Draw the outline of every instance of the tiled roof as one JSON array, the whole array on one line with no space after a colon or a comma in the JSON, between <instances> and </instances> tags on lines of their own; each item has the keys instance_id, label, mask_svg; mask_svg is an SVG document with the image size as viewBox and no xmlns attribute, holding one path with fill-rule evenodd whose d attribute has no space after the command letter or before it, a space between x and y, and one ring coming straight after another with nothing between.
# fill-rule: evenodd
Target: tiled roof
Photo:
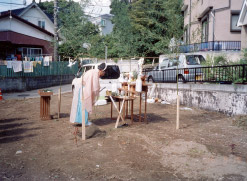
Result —
<instances>
[{"instance_id":1,"label":"tiled roof","mask_svg":"<svg viewBox=\"0 0 247 181\"><path fill-rule=\"evenodd\" d=\"M100 17L105 18L111 19L114 15L110 14L102 14L104 15L100 15Z\"/></svg>"},{"instance_id":2,"label":"tiled roof","mask_svg":"<svg viewBox=\"0 0 247 181\"><path fill-rule=\"evenodd\" d=\"M54 23L54 16L48 13L43 11L52 22Z\"/></svg>"},{"instance_id":3,"label":"tiled roof","mask_svg":"<svg viewBox=\"0 0 247 181\"><path fill-rule=\"evenodd\" d=\"M17 16L19 16L24 10L32 5L31 3L30 5L28 5L27 7L11 10L11 15L12 14L13 14ZM42 10L53 23L54 21L53 15L47 13ZM8 14L10 11L9 9L8 11L6 11L0 12L0 16L3 15Z\"/></svg>"},{"instance_id":4,"label":"tiled roof","mask_svg":"<svg viewBox=\"0 0 247 181\"><path fill-rule=\"evenodd\" d=\"M11 10L11 13L15 15L19 16L20 13L26 9L26 7L24 8L22 8ZM9 10L7 11L0 12L2 16L3 15L9 13Z\"/></svg>"}]
</instances>

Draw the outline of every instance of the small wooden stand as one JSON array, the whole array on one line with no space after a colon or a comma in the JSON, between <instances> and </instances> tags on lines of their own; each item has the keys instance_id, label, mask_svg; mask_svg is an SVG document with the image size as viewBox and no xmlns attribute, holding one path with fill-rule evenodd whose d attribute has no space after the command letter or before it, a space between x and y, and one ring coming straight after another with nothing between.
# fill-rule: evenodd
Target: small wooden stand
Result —
<instances>
[{"instance_id":1,"label":"small wooden stand","mask_svg":"<svg viewBox=\"0 0 247 181\"><path fill-rule=\"evenodd\" d=\"M177 113L176 126L177 131L179 128L179 114L180 102L180 98L178 94L177 97Z\"/></svg>"},{"instance_id":2,"label":"small wooden stand","mask_svg":"<svg viewBox=\"0 0 247 181\"><path fill-rule=\"evenodd\" d=\"M145 94L144 107L145 105L144 118L144 122L147 123L148 123L147 117L146 112L147 114L147 98L148 86L150 85L143 82L142 87L142 92L136 92L135 89L135 84L131 84L131 83L129 84L130 88L130 90L127 90L126 88L126 84L129 85L126 83L122 83L122 87L125 87L125 89L121 88L119 88L119 91L124 91L128 92L128 95L134 96L132 95L136 94L140 96L139 105L139 122L143 122L141 121L143 120L141 115L142 113L142 94ZM132 121L133 119L133 100L131 105L132 115ZM128 116L128 109L126 112Z\"/></svg>"},{"instance_id":3,"label":"small wooden stand","mask_svg":"<svg viewBox=\"0 0 247 181\"><path fill-rule=\"evenodd\" d=\"M45 92L42 90L38 90L38 94L40 95L40 116L41 120L49 120L51 119L50 110L50 103L51 95L53 95L53 92Z\"/></svg>"},{"instance_id":4,"label":"small wooden stand","mask_svg":"<svg viewBox=\"0 0 247 181\"><path fill-rule=\"evenodd\" d=\"M60 86L58 93L58 120L60 117L61 103L61 88Z\"/></svg>"}]
</instances>

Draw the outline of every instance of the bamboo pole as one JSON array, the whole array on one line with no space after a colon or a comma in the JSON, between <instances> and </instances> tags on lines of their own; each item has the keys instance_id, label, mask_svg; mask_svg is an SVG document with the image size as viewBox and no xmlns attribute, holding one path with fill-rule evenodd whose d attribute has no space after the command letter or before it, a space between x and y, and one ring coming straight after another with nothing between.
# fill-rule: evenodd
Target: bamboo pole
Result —
<instances>
[{"instance_id":1,"label":"bamboo pole","mask_svg":"<svg viewBox=\"0 0 247 181\"><path fill-rule=\"evenodd\" d=\"M61 102L61 85L58 91L58 120L60 117L61 103Z\"/></svg>"},{"instance_id":2,"label":"bamboo pole","mask_svg":"<svg viewBox=\"0 0 247 181\"><path fill-rule=\"evenodd\" d=\"M177 131L179 128L179 110L180 106L179 95L177 95L177 113L176 126Z\"/></svg>"},{"instance_id":3,"label":"bamboo pole","mask_svg":"<svg viewBox=\"0 0 247 181\"><path fill-rule=\"evenodd\" d=\"M83 86L81 91L82 91L81 105L82 103L82 139L83 141L86 140L86 136L85 121L85 104L84 99L83 88Z\"/></svg>"},{"instance_id":4,"label":"bamboo pole","mask_svg":"<svg viewBox=\"0 0 247 181\"><path fill-rule=\"evenodd\" d=\"M179 109L180 105L178 104L180 104L178 92L178 65L177 68L177 72L176 70L177 74L177 113L176 126L177 131L179 128Z\"/></svg>"}]
</instances>

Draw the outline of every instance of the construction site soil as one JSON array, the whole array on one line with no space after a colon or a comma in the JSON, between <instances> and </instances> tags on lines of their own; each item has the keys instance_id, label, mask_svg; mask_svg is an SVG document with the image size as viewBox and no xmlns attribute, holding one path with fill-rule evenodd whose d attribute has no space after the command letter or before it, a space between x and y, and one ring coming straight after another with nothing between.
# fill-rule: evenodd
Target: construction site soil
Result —
<instances>
[{"instance_id":1,"label":"construction site soil","mask_svg":"<svg viewBox=\"0 0 247 181\"><path fill-rule=\"evenodd\" d=\"M136 122L127 126L121 126L115 130L116 119L110 120L110 104L96 107L90 119L93 124L86 128L87 132L96 132L86 141L81 141L81 127L74 126L69 121L72 98L72 93L62 94L61 114L59 119L57 118L58 102L57 96L51 96L51 113L53 120L40 121L40 99L36 98L17 100L0 100L0 180L107 180L231 180L247 180L247 131L245 126L237 123L241 119L246 119L246 117L229 117L223 114L194 108L189 109L181 105L180 114L180 129L176 131L176 105L155 103L149 104L147 114L148 124ZM138 114L138 100L134 106L134 113ZM114 118L118 115L114 109ZM75 134L77 127L79 132Z\"/></svg>"}]
</instances>

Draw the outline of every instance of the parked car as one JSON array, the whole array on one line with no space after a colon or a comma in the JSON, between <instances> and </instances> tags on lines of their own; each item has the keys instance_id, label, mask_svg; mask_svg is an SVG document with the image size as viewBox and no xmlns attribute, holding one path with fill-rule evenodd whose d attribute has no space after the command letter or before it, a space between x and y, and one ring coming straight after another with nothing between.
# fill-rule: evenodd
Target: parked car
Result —
<instances>
[{"instance_id":1,"label":"parked car","mask_svg":"<svg viewBox=\"0 0 247 181\"><path fill-rule=\"evenodd\" d=\"M174 59L169 58L165 58L160 62L159 66L155 69L147 73L147 81L150 82L176 82L177 80L177 67L178 69L178 78L182 80L184 82L189 82L197 80L202 80L203 76L202 70L197 67L201 67L200 63L201 64L204 60L205 61L204 57L201 55L187 55L181 54L178 59L174 58Z\"/></svg>"},{"instance_id":2,"label":"parked car","mask_svg":"<svg viewBox=\"0 0 247 181\"><path fill-rule=\"evenodd\" d=\"M81 67L82 66L88 64L93 64L93 60L89 59L84 59L80 60Z\"/></svg>"},{"instance_id":3,"label":"parked car","mask_svg":"<svg viewBox=\"0 0 247 181\"><path fill-rule=\"evenodd\" d=\"M158 65L159 65L159 61L158 57L154 58L146 59L144 61L143 67L142 65L143 71L150 71Z\"/></svg>"},{"instance_id":4,"label":"parked car","mask_svg":"<svg viewBox=\"0 0 247 181\"><path fill-rule=\"evenodd\" d=\"M116 82L120 75L120 71L118 65L116 64L106 63L107 69L106 67L105 74L100 80L101 87L103 88L103 86L107 87L111 86L111 83L115 80ZM101 64L99 63L97 64L88 64L84 65L80 68L75 76L75 77L72 82L72 92L73 92L75 85L78 84L82 83L82 75L87 71L91 69L95 69L99 67L97 66Z\"/></svg>"}]
</instances>

